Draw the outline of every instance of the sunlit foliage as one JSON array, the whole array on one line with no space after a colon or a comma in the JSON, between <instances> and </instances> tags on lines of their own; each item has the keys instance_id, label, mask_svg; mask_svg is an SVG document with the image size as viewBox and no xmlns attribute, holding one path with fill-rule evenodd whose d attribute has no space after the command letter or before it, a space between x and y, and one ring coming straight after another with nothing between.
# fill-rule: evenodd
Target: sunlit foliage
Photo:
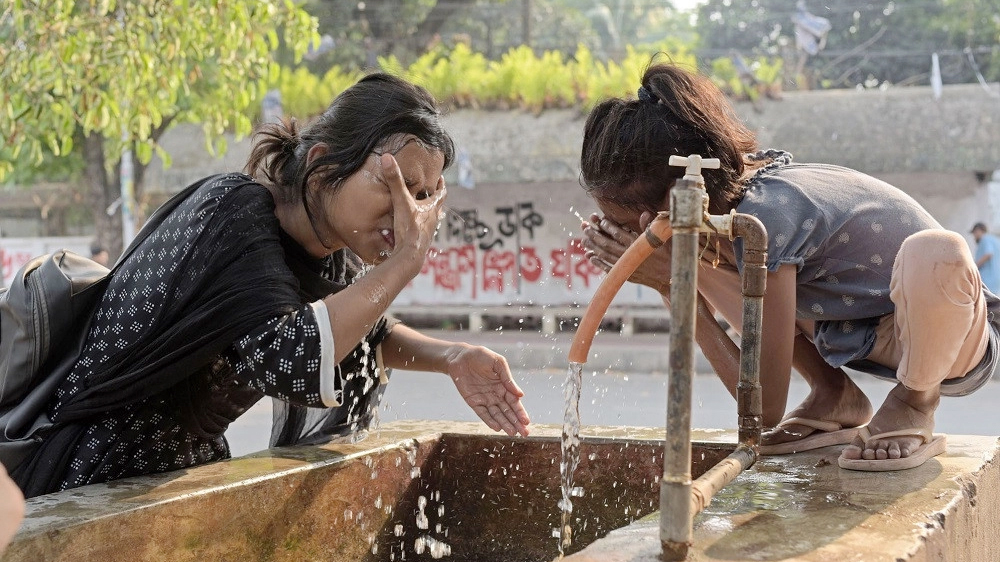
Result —
<instances>
[{"instance_id":1,"label":"sunlit foliage","mask_svg":"<svg viewBox=\"0 0 1000 562\"><path fill-rule=\"evenodd\" d=\"M158 147L156 139L168 125L184 121L202 124L210 150L220 150L224 131L246 134L250 131L249 108L259 101L266 78L276 79L279 69L270 55L282 44L296 57L315 39L315 20L289 1L251 0L220 2L137 0L12 0L0 10L0 82L3 86L0 114L0 179L11 172L15 164L29 165L41 162L44 146L56 156L70 152L78 135L102 137L107 166L115 163L126 148L131 148L141 162L148 162Z\"/></svg>"}]
</instances>

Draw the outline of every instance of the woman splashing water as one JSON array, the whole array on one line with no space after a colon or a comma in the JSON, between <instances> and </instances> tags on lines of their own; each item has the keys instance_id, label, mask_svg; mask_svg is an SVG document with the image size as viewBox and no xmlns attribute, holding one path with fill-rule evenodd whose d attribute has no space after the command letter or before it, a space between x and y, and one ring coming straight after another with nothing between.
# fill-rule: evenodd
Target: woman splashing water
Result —
<instances>
[{"instance_id":1,"label":"woman splashing water","mask_svg":"<svg viewBox=\"0 0 1000 562\"><path fill-rule=\"evenodd\" d=\"M245 172L206 177L170 202L175 207L150 231L140 233L139 245L115 271L90 326L87 341L71 373L51 397L48 412L56 426L33 455L10 472L27 497L93 483L183 468L230 457L224 433L229 424L266 394L280 404L271 446L319 442L364 431L375 413L387 366L447 373L469 406L494 430L526 436L530 420L519 399L523 396L504 358L484 347L432 339L383 316L392 300L419 273L434 234L446 192L442 172L454 159L453 141L441 127L433 99L422 89L390 75L373 73L341 93L316 121L300 131L294 122L264 125L257 133Z\"/></svg>"}]
</instances>

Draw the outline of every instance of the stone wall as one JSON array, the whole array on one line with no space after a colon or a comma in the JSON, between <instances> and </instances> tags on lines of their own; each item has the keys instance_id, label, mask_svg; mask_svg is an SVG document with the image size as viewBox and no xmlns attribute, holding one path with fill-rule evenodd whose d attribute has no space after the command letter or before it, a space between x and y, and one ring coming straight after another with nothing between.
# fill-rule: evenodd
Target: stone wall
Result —
<instances>
[{"instance_id":1,"label":"stone wall","mask_svg":"<svg viewBox=\"0 0 1000 562\"><path fill-rule=\"evenodd\" d=\"M912 87L881 90L837 90L787 93L781 101L764 103L762 113L755 113L746 104L739 109L749 125L757 131L761 146L779 146L793 152L800 161L821 161L843 165L875 175L894 173L955 172L984 172L1000 168L1000 98L995 85L990 94L977 84L946 86L940 99L935 100L930 87Z\"/></svg>"}]
</instances>

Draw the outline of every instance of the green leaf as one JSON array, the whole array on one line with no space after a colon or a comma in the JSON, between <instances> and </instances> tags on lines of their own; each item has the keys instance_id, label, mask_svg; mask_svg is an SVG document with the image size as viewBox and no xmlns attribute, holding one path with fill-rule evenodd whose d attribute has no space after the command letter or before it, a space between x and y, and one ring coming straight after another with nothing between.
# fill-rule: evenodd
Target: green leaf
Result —
<instances>
[{"instance_id":1,"label":"green leaf","mask_svg":"<svg viewBox=\"0 0 1000 562\"><path fill-rule=\"evenodd\" d=\"M153 150L150 144L146 142L141 142L143 143L138 143L135 147L135 151L137 159L143 164L148 164L152 158Z\"/></svg>"},{"instance_id":2,"label":"green leaf","mask_svg":"<svg viewBox=\"0 0 1000 562\"><path fill-rule=\"evenodd\" d=\"M48 145L49 150L55 155L58 156L60 155L60 148L59 140L54 136L50 136L45 139Z\"/></svg>"},{"instance_id":3,"label":"green leaf","mask_svg":"<svg viewBox=\"0 0 1000 562\"><path fill-rule=\"evenodd\" d=\"M107 106L101 106L99 112L100 110L100 118L96 126L101 129L107 128L111 120L110 111Z\"/></svg>"}]
</instances>

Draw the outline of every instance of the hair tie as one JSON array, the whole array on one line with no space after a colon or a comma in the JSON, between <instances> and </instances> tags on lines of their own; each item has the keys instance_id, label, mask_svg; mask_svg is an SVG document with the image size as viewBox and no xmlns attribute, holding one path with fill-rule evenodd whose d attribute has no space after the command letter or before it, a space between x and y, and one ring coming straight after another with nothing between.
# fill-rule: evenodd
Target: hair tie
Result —
<instances>
[{"instance_id":1,"label":"hair tie","mask_svg":"<svg viewBox=\"0 0 1000 562\"><path fill-rule=\"evenodd\" d=\"M648 102L657 103L659 100L647 89L643 86L640 86L637 91L637 95L639 100L644 102Z\"/></svg>"},{"instance_id":2,"label":"hair tie","mask_svg":"<svg viewBox=\"0 0 1000 562\"><path fill-rule=\"evenodd\" d=\"M283 140L282 145L282 150L290 155L294 155L300 141L299 137L293 132Z\"/></svg>"}]
</instances>

